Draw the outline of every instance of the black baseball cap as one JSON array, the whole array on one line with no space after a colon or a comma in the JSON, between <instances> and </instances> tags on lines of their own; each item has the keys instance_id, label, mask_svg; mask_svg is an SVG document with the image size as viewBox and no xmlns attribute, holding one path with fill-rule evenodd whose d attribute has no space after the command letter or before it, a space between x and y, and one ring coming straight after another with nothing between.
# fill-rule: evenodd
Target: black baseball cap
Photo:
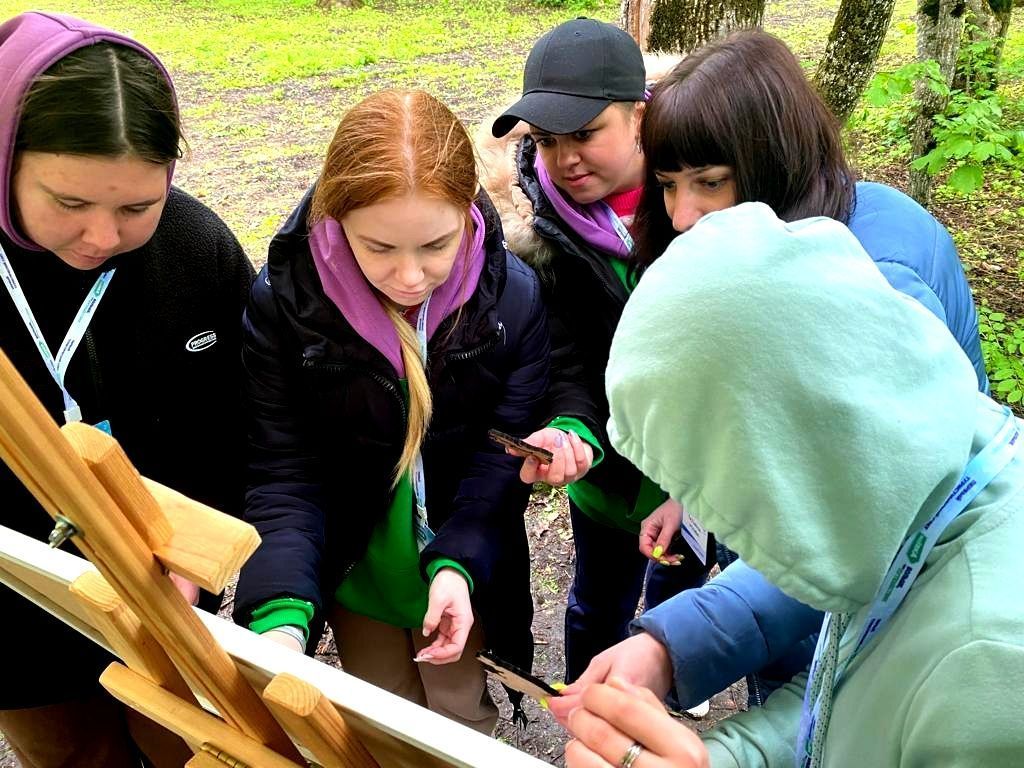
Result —
<instances>
[{"instance_id":1,"label":"black baseball cap","mask_svg":"<svg viewBox=\"0 0 1024 768\"><path fill-rule=\"evenodd\" d=\"M613 101L643 101L645 94L645 69L642 54L635 41L624 31L616 26L593 19L581 17L563 23L548 32L534 44L525 64L522 98L492 124L492 134L496 137L504 136L521 120L550 133L563 134L577 131L595 118Z\"/></svg>"}]
</instances>

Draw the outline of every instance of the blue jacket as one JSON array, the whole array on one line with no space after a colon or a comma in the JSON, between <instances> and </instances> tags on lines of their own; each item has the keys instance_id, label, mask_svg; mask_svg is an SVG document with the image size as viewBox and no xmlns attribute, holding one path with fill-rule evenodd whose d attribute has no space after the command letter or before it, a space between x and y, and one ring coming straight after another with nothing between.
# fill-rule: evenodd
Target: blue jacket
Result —
<instances>
[{"instance_id":1,"label":"blue jacket","mask_svg":"<svg viewBox=\"0 0 1024 768\"><path fill-rule=\"evenodd\" d=\"M632 624L633 631L647 631L669 649L672 660L677 704L686 709L721 691L735 681L783 659L791 674L809 664L814 648L813 637L821 625L823 614L785 595L756 570L738 560L702 588L685 591L641 616ZM905 194L882 184L862 182L857 184L855 206L848 225L892 287L918 300L946 324L977 371L980 392L989 391L978 335L978 321L972 295L950 234L935 218Z\"/></svg>"}]
</instances>

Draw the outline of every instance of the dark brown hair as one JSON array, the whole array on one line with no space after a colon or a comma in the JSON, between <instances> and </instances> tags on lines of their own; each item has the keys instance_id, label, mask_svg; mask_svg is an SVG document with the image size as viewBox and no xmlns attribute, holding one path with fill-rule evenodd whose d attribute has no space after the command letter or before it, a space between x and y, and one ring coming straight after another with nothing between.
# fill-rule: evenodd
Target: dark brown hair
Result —
<instances>
[{"instance_id":1,"label":"dark brown hair","mask_svg":"<svg viewBox=\"0 0 1024 768\"><path fill-rule=\"evenodd\" d=\"M133 155L154 163L167 164L182 157L183 138L172 87L158 67L144 54L126 46L103 42L78 49L61 58L33 82L24 99L15 142L15 152L28 151L110 157Z\"/></svg>"},{"instance_id":2,"label":"dark brown hair","mask_svg":"<svg viewBox=\"0 0 1024 768\"><path fill-rule=\"evenodd\" d=\"M645 189L636 215L637 248L634 268L640 273L661 255L676 234L664 207L662 191L654 172L672 172L711 165L727 165L733 169L738 203L756 201L769 205L782 220L790 221L813 216L827 216L846 223L851 212L854 177L844 157L838 123L807 80L796 58L782 41L760 30L740 31L691 53L654 87L642 120L641 139L646 161Z\"/></svg>"}]
</instances>

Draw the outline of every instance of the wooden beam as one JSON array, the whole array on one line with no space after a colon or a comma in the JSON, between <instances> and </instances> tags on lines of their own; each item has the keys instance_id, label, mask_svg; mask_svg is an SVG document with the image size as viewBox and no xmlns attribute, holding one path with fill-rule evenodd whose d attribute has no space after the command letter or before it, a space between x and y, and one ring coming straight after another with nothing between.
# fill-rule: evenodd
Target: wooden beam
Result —
<instances>
[{"instance_id":1,"label":"wooden beam","mask_svg":"<svg viewBox=\"0 0 1024 768\"><path fill-rule=\"evenodd\" d=\"M321 692L310 684L291 674L283 673L274 677L263 691L263 698L277 719L298 743L302 744L324 768L380 768L378 763L350 728L334 706L328 702Z\"/></svg>"},{"instance_id":2,"label":"wooden beam","mask_svg":"<svg viewBox=\"0 0 1024 768\"><path fill-rule=\"evenodd\" d=\"M90 623L103 634L115 654L131 668L144 675L153 682L194 706L198 704L192 692L161 646L119 597L98 572L91 571L82 575L69 586L71 593L80 601L90 618Z\"/></svg>"},{"instance_id":3,"label":"wooden beam","mask_svg":"<svg viewBox=\"0 0 1024 768\"><path fill-rule=\"evenodd\" d=\"M248 765L265 768L306 768L306 762L300 758L295 761L286 758L255 740L242 734L217 718L166 691L139 674L118 663L113 663L100 675L100 683L116 698L152 720L182 737L188 743L201 745L204 752L229 757Z\"/></svg>"},{"instance_id":4,"label":"wooden beam","mask_svg":"<svg viewBox=\"0 0 1024 768\"><path fill-rule=\"evenodd\" d=\"M167 568L215 594L223 591L232 577L256 550L261 542L254 526L191 499L172 489L146 478L142 478L143 483L156 500L171 526L172 534L167 542L153 551L157 558Z\"/></svg>"},{"instance_id":5,"label":"wooden beam","mask_svg":"<svg viewBox=\"0 0 1024 768\"><path fill-rule=\"evenodd\" d=\"M165 573L142 534L128 520L85 462L81 459L5 355L0 350L0 456L29 477L29 489L44 494L40 500L52 515L56 509L78 528L75 543L164 648L192 689L207 699L230 725L281 754L298 759L297 750L228 656L220 648ZM133 468L113 478L112 482L139 483Z\"/></svg>"}]
</instances>

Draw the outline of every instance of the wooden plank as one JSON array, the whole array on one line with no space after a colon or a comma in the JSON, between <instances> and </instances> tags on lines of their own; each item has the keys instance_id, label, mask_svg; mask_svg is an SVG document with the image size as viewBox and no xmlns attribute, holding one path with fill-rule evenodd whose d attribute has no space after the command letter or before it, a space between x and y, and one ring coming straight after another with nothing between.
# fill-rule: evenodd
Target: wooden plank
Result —
<instances>
[{"instance_id":1,"label":"wooden plank","mask_svg":"<svg viewBox=\"0 0 1024 768\"><path fill-rule=\"evenodd\" d=\"M118 663L113 663L100 675L100 683L116 698L152 720L179 735L189 743L201 745L204 751L226 755L247 764L265 768L305 768L305 761L300 763L287 759L255 740L242 734L219 719L166 691L139 674Z\"/></svg>"},{"instance_id":2,"label":"wooden plank","mask_svg":"<svg viewBox=\"0 0 1024 768\"><path fill-rule=\"evenodd\" d=\"M158 503L171 526L172 532L170 539L153 553L164 566L215 594L223 591L232 577L256 550L261 542L254 526L191 499L172 489L143 477L143 483Z\"/></svg>"},{"instance_id":3,"label":"wooden plank","mask_svg":"<svg viewBox=\"0 0 1024 768\"><path fill-rule=\"evenodd\" d=\"M275 675L287 673L316 686L342 717L350 729L382 767L409 766L413 768L494 768L540 768L548 764L347 674L341 670L292 651L221 618L195 609L213 638L232 658L254 688L262 691ZM49 574L66 586L68 573L79 573L91 567L87 562L67 552L50 549L44 544L0 527L0 566L13 556L4 549L20 541L20 549L13 557L38 573ZM5 577L0 567L0 579Z\"/></svg>"},{"instance_id":4,"label":"wooden plank","mask_svg":"<svg viewBox=\"0 0 1024 768\"><path fill-rule=\"evenodd\" d=\"M140 476L112 436L80 422L62 426L61 431L142 537L164 567L192 581L210 592L219 593L259 545L260 540L255 528L245 522L219 512L155 481Z\"/></svg>"},{"instance_id":5,"label":"wooden plank","mask_svg":"<svg viewBox=\"0 0 1024 768\"><path fill-rule=\"evenodd\" d=\"M299 758L294 746L230 659L215 642L168 577L147 544L67 440L3 353L0 351L0 456L30 479L29 489L42 492L47 511L60 510L77 528L76 544L168 653L192 689L210 701L225 720L241 732L292 758ZM113 479L115 483L139 482L133 470ZM103 435L98 429L82 428Z\"/></svg>"},{"instance_id":6,"label":"wooden plank","mask_svg":"<svg viewBox=\"0 0 1024 768\"><path fill-rule=\"evenodd\" d=\"M90 623L100 631L107 640L114 653L132 669L144 675L153 682L194 706L199 706L189 687L158 642L124 603L99 573L90 570L70 584L69 590L80 602L90 618Z\"/></svg>"},{"instance_id":7,"label":"wooden plank","mask_svg":"<svg viewBox=\"0 0 1024 768\"><path fill-rule=\"evenodd\" d=\"M263 698L275 716L297 743L301 743L324 768L380 768L378 763L358 739L338 712L314 686L290 674L284 673L274 677L263 691Z\"/></svg>"}]
</instances>

